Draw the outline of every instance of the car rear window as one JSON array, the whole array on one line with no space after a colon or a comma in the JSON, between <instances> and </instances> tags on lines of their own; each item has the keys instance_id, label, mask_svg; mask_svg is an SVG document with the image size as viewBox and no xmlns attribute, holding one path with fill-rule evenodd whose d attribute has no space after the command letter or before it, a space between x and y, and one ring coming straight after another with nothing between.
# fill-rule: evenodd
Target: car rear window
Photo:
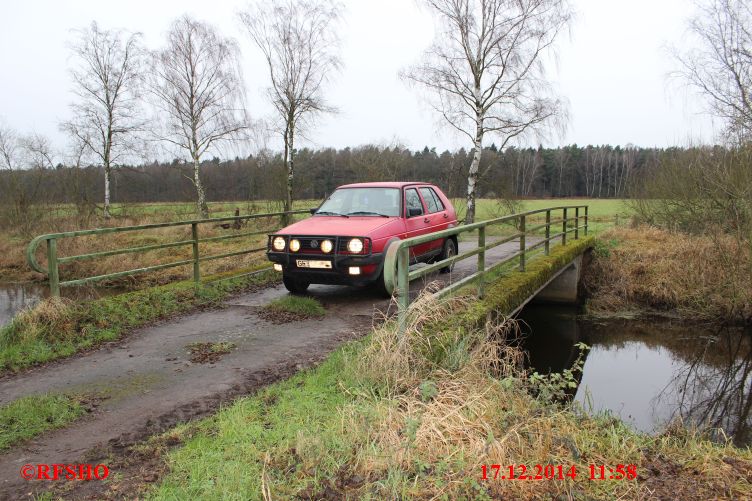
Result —
<instances>
[{"instance_id":1,"label":"car rear window","mask_svg":"<svg viewBox=\"0 0 752 501\"><path fill-rule=\"evenodd\" d=\"M428 212L431 213L439 212L444 210L444 207L434 190L428 187L421 187L420 191L427 206Z\"/></svg>"}]
</instances>

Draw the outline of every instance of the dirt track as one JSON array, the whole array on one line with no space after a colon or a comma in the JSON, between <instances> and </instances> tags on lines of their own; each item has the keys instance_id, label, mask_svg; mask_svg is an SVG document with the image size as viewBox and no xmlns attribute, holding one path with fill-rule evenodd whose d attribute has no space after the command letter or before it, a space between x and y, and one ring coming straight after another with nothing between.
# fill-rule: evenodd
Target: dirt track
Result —
<instances>
[{"instance_id":1,"label":"dirt track","mask_svg":"<svg viewBox=\"0 0 752 501\"><path fill-rule=\"evenodd\" d=\"M19 471L24 464L90 463L106 457L115 464L118 451L149 436L166 430L178 423L209 414L221 405L318 362L341 343L367 334L376 318L389 308L389 302L370 290L336 286L311 286L309 294L321 301L328 312L323 319L277 324L263 320L257 314L259 307L288 293L281 285L260 291L237 296L227 301L218 309L194 313L134 331L123 340L94 351L15 376L0 379L0 405L25 395L48 392L70 392L98 395L100 403L86 416L64 429L49 432L0 455L0 499L17 499L50 487L52 482L22 480ZM189 344L206 342L230 342L235 348L213 363L190 362ZM104 486L98 482L81 482L65 495L73 498L102 497ZM486 262L490 264L518 250L518 242L510 242L487 252ZM455 280L476 270L472 258L458 264L450 278ZM417 293L429 280L447 280L448 275L436 275L411 284L411 293Z\"/></svg>"}]
</instances>

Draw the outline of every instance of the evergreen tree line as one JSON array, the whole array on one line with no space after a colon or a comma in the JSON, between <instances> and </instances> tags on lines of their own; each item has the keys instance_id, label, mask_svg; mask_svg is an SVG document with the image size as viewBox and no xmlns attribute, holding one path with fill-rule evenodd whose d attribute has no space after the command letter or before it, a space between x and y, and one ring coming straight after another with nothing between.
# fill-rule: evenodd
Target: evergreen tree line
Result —
<instances>
[{"instance_id":1,"label":"evergreen tree line","mask_svg":"<svg viewBox=\"0 0 752 501\"><path fill-rule=\"evenodd\" d=\"M620 198L629 197L633 187L668 155L683 150L611 146L568 146L556 148L508 148L502 152L492 145L484 150L480 167L479 195L484 198L543 197L577 197ZM435 183L451 197L464 197L466 188L467 171L472 153L466 150L436 152L435 148L412 151L406 148L369 145L351 148L300 149L296 152L297 176L300 181L295 187L295 199L322 199L340 185L357 182L414 180ZM283 200L286 188L286 170L282 154L265 154L229 160L211 159L201 164L208 201ZM135 166L124 166L113 170L112 199L114 203L168 202L188 202L196 198L190 176L192 166L178 159L168 163L158 162ZM30 203L98 203L102 198L104 172L100 166L74 167L59 164L53 168L32 168L13 172L15 189L24 191ZM0 171L0 186L8 183L11 173Z\"/></svg>"}]
</instances>

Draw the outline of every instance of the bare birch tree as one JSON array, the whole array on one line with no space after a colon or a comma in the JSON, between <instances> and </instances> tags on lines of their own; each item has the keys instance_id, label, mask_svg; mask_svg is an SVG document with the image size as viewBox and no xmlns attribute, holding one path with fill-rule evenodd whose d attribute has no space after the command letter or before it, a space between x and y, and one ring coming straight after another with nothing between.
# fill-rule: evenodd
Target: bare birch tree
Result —
<instances>
[{"instance_id":1,"label":"bare birch tree","mask_svg":"<svg viewBox=\"0 0 752 501\"><path fill-rule=\"evenodd\" d=\"M296 135L310 125L322 114L334 112L334 108L328 105L323 96L324 86L341 67L339 53L339 41L335 29L340 16L341 7L332 1L312 2L304 0L282 0L260 2L239 15L252 41L260 48L267 63L271 82L268 94L281 122L279 130L283 137L284 145L284 160L287 171L286 198L284 204L285 211L292 210L293 204L295 145Z\"/></svg>"},{"instance_id":2,"label":"bare birch tree","mask_svg":"<svg viewBox=\"0 0 752 501\"><path fill-rule=\"evenodd\" d=\"M109 219L111 198L110 189L111 169L117 165L123 156L133 150L134 133L142 130L144 125L139 104L139 91L143 59L143 52L140 45L141 34L135 33L129 34L121 31L101 30L94 21L89 27L78 31L78 39L70 47L79 64L71 72L77 101L71 104L73 118L61 124L61 128L85 146L88 153L94 157L103 166L105 179L103 216Z\"/></svg>"},{"instance_id":3,"label":"bare birch tree","mask_svg":"<svg viewBox=\"0 0 752 501\"><path fill-rule=\"evenodd\" d=\"M187 153L193 166L192 182L195 188L197 208L202 217L209 217L205 189L201 181L200 168L203 155L225 142L241 140L250 126L246 116L241 69L239 63L239 50L234 40L222 36L210 25L193 19L186 15L174 21L168 34L166 47L154 53L149 78L149 88L155 99L155 104L163 118L163 123L155 132L158 138Z\"/></svg>"},{"instance_id":4,"label":"bare birch tree","mask_svg":"<svg viewBox=\"0 0 752 501\"><path fill-rule=\"evenodd\" d=\"M42 206L51 198L43 189L43 182L47 172L54 167L54 152L48 137L35 133L20 137L16 131L0 123L0 195L0 226L11 226L25 235L30 235L39 224L43 216Z\"/></svg>"},{"instance_id":5,"label":"bare birch tree","mask_svg":"<svg viewBox=\"0 0 752 501\"><path fill-rule=\"evenodd\" d=\"M705 0L698 3L699 12L690 22L689 29L699 42L698 47L686 51L674 50L674 54L681 67L677 74L707 98L711 113L725 121L728 139L748 141L752 138L752 3L748 0Z\"/></svg>"},{"instance_id":6,"label":"bare birch tree","mask_svg":"<svg viewBox=\"0 0 752 501\"><path fill-rule=\"evenodd\" d=\"M563 104L551 94L545 80L543 57L549 52L558 34L568 26L572 15L567 0L424 0L425 4L439 17L441 29L419 63L400 74L410 82L431 91L432 105L450 126L469 138L473 145L473 154L467 181L467 224L475 220L477 182L486 172L479 173L484 137L490 133L501 139L499 149L503 150L510 140L541 127L552 120L563 116Z\"/></svg>"}]
</instances>

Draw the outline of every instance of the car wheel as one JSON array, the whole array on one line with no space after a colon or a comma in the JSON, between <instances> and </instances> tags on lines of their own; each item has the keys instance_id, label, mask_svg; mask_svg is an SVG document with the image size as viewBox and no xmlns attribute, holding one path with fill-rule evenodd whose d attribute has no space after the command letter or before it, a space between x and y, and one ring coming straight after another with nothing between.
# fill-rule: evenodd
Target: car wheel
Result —
<instances>
[{"instance_id":1,"label":"car wheel","mask_svg":"<svg viewBox=\"0 0 752 501\"><path fill-rule=\"evenodd\" d=\"M454 240L450 239L446 239L443 247L442 252L438 259L438 261L444 260L457 255L457 249ZM454 267L454 263L450 264L450 265L440 269L439 272L442 273L450 273Z\"/></svg>"},{"instance_id":2,"label":"car wheel","mask_svg":"<svg viewBox=\"0 0 752 501\"><path fill-rule=\"evenodd\" d=\"M379 295L385 298L392 298L392 293L387 290L384 280L383 269L382 271L376 280L373 284L373 288L377 291Z\"/></svg>"},{"instance_id":3,"label":"car wheel","mask_svg":"<svg viewBox=\"0 0 752 501\"><path fill-rule=\"evenodd\" d=\"M300 294L304 293L309 288L310 283L306 281L297 279L287 275L283 275L283 283L286 289L290 292L294 294Z\"/></svg>"}]
</instances>

